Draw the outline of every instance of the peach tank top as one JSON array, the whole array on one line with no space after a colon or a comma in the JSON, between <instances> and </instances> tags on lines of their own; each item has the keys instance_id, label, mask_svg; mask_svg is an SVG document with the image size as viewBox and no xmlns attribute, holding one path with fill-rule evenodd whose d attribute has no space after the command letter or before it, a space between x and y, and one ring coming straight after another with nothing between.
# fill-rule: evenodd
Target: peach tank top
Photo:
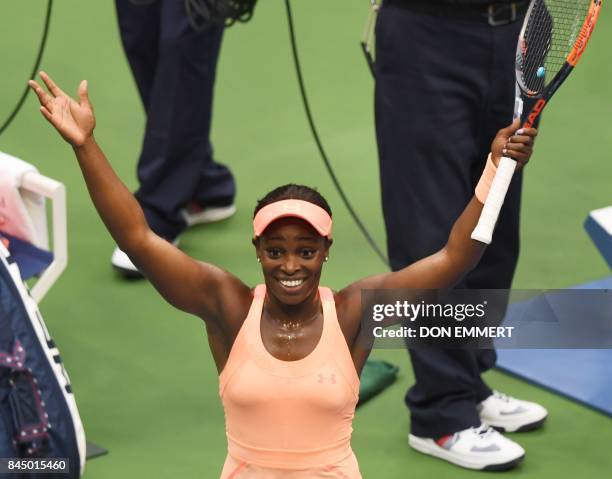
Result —
<instances>
[{"instance_id":1,"label":"peach tank top","mask_svg":"<svg viewBox=\"0 0 612 479\"><path fill-rule=\"evenodd\" d=\"M334 465L353 455L350 444L354 414L359 392L359 380L346 342L337 319L333 294L328 288L319 287L324 321L321 337L314 350L302 360L286 361L277 359L266 350L261 337L260 322L266 291L265 284L255 287L253 303L234 343L227 362L220 376L220 393L225 413L229 455L238 460L264 467L274 468L299 469Z\"/></svg>"}]
</instances>

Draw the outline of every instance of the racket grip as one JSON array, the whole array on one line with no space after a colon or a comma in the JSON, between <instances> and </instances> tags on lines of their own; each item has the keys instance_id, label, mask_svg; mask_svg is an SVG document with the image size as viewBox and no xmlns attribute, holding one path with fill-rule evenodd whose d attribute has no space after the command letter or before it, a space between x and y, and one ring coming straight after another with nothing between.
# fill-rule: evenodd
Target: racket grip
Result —
<instances>
[{"instance_id":1,"label":"racket grip","mask_svg":"<svg viewBox=\"0 0 612 479\"><path fill-rule=\"evenodd\" d=\"M497 170L489 192L486 199L477 225L471 235L471 238L486 244L490 244L492 240L493 232L508 189L517 164L515 160L507 157L502 157L497 168Z\"/></svg>"}]
</instances>

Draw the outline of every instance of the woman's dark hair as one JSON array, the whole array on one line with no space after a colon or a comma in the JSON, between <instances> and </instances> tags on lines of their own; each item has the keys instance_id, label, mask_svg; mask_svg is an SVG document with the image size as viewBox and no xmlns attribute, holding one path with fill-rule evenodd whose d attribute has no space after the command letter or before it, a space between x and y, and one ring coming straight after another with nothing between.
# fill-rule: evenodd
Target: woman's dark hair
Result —
<instances>
[{"instance_id":1,"label":"woman's dark hair","mask_svg":"<svg viewBox=\"0 0 612 479\"><path fill-rule=\"evenodd\" d=\"M253 217L255 216L259 210L268 205L275 202L288 199L294 199L306 201L314 204L322 208L331 216L332 216L331 208L325 199L317 190L303 185L291 184L287 184L282 186L278 187L266 194L263 198L259 200L255 208Z\"/></svg>"}]
</instances>

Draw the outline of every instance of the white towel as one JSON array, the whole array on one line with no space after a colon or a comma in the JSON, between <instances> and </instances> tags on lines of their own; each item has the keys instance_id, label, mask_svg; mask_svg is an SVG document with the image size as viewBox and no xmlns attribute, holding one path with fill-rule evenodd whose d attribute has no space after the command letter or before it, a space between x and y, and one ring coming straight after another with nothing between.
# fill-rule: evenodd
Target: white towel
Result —
<instances>
[{"instance_id":1,"label":"white towel","mask_svg":"<svg viewBox=\"0 0 612 479\"><path fill-rule=\"evenodd\" d=\"M30 172L37 172L36 168L28 163L4 153L0 152L0 231L26 241L40 248L48 249L48 236L45 200L43 196L21 188L23 176Z\"/></svg>"}]
</instances>

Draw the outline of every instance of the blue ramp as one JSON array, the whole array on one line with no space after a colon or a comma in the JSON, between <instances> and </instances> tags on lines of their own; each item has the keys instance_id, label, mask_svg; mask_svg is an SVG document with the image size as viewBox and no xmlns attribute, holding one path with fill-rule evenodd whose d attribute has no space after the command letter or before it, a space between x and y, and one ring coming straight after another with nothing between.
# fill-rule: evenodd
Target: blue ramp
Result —
<instances>
[{"instance_id":1,"label":"blue ramp","mask_svg":"<svg viewBox=\"0 0 612 479\"><path fill-rule=\"evenodd\" d=\"M520 350L512 349L498 349L497 368L504 371L550 390L612 417L612 349L591 350L527 349ZM612 276L605 279L579 286L578 289L612 289Z\"/></svg>"}]
</instances>

